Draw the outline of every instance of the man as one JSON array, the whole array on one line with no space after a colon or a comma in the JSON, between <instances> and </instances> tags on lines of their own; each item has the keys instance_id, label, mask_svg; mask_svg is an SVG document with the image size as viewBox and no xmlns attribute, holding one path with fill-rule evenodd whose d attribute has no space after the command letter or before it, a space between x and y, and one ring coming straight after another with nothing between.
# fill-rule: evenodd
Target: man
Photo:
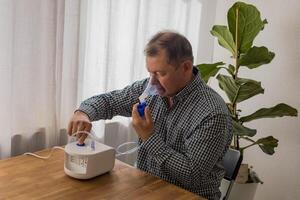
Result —
<instances>
[{"instance_id":1,"label":"man","mask_svg":"<svg viewBox=\"0 0 300 200\"><path fill-rule=\"evenodd\" d=\"M149 78L135 83L120 90L92 97L82 102L79 109L75 112L69 124L68 133L72 134L80 130L91 131L91 121L102 119L109 119L117 115L132 117L132 123L139 137L140 148L138 152L137 163L138 168L195 193L209 199L220 199L219 185L224 173L221 161L231 141L232 135L231 117L228 112L226 105L220 96L203 82L200 77L197 69L193 67L193 57L191 43L184 37L176 32L158 32L150 41L145 48L147 70L159 91L160 95L149 96L146 100L147 105L144 118L140 116L137 110L138 97L142 94L149 82ZM81 144L86 136L82 135L78 139Z\"/></svg>"}]
</instances>

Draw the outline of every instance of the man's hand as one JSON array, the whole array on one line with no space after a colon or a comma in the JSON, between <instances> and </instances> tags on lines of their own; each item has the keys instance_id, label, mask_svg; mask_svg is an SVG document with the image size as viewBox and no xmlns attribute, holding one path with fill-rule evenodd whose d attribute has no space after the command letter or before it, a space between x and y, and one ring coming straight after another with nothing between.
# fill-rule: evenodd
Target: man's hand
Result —
<instances>
[{"instance_id":1,"label":"man's hand","mask_svg":"<svg viewBox=\"0 0 300 200\"><path fill-rule=\"evenodd\" d=\"M67 132L70 136L75 133L79 131L85 131L90 132L92 125L88 115L83 112L79 111L76 111L72 117L69 123ZM80 133L78 134L77 135L77 139L79 143L79 144L83 144L83 143L87 136L87 134Z\"/></svg>"},{"instance_id":2,"label":"man's hand","mask_svg":"<svg viewBox=\"0 0 300 200\"><path fill-rule=\"evenodd\" d=\"M144 118L141 117L138 112L137 107L138 103L133 106L132 113L132 124L134 128L139 136L143 141L143 142L147 140L153 133L153 129L154 129L153 123L149 108L148 105L147 107L146 105Z\"/></svg>"}]
</instances>

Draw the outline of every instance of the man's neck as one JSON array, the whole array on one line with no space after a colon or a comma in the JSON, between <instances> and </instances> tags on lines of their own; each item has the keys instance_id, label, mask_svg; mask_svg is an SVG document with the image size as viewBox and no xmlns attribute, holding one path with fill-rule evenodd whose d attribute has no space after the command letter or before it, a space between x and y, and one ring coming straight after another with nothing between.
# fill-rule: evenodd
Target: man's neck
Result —
<instances>
[{"instance_id":1,"label":"man's neck","mask_svg":"<svg viewBox=\"0 0 300 200\"><path fill-rule=\"evenodd\" d=\"M167 97L167 101L169 108L172 108L173 104L173 102L172 97Z\"/></svg>"},{"instance_id":2,"label":"man's neck","mask_svg":"<svg viewBox=\"0 0 300 200\"><path fill-rule=\"evenodd\" d=\"M195 76L196 75L192 72L184 85L177 93L177 94L181 91L189 84L194 80ZM172 97L170 96L165 97L167 98L167 102L169 106L170 109L173 105L173 99L172 101L173 95Z\"/></svg>"},{"instance_id":3,"label":"man's neck","mask_svg":"<svg viewBox=\"0 0 300 200\"><path fill-rule=\"evenodd\" d=\"M183 86L178 92L182 91L182 90L194 80L195 76L193 72L192 72L188 78L186 80L185 84Z\"/></svg>"}]
</instances>

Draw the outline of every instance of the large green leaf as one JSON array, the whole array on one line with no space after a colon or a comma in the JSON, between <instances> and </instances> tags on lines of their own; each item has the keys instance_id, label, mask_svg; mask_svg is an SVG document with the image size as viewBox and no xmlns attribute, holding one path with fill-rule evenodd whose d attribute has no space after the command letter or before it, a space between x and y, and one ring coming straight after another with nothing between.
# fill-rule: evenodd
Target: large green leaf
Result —
<instances>
[{"instance_id":1,"label":"large green leaf","mask_svg":"<svg viewBox=\"0 0 300 200\"><path fill-rule=\"evenodd\" d=\"M251 129L247 127L246 127L239 123L233 120L232 119L233 129L233 134L240 136L246 136L253 137L256 133L257 131L255 129Z\"/></svg>"},{"instance_id":2,"label":"large green leaf","mask_svg":"<svg viewBox=\"0 0 300 200\"><path fill-rule=\"evenodd\" d=\"M264 89L261 87L261 83L250 79L244 79L240 78L236 80L229 76L219 74L216 79L218 79L220 88L225 92L229 99L231 103L237 103L241 102L258 94L263 93L264 93Z\"/></svg>"},{"instance_id":3,"label":"large green leaf","mask_svg":"<svg viewBox=\"0 0 300 200\"><path fill-rule=\"evenodd\" d=\"M236 84L233 78L229 76L219 74L216 78L218 79L219 83L219 87L225 92L227 96L231 103L232 102L233 102L236 95L239 89L239 88Z\"/></svg>"},{"instance_id":4,"label":"large green leaf","mask_svg":"<svg viewBox=\"0 0 300 200\"><path fill-rule=\"evenodd\" d=\"M262 94L264 93L264 89L261 87L261 83L257 81L249 79L238 78L236 81L236 82L240 87L240 89L237 98L237 103L241 102L258 94Z\"/></svg>"},{"instance_id":5,"label":"large green leaf","mask_svg":"<svg viewBox=\"0 0 300 200\"><path fill-rule=\"evenodd\" d=\"M237 43L237 46L240 53L246 53L252 45L255 38L259 32L259 31L263 29L266 22L265 19L263 22L260 16L260 13L255 6L241 2L237 2L230 8L227 14L227 17L229 29L233 36L234 41ZM236 39L236 24L238 24L237 30L237 42Z\"/></svg>"},{"instance_id":6,"label":"large green leaf","mask_svg":"<svg viewBox=\"0 0 300 200\"><path fill-rule=\"evenodd\" d=\"M217 66L223 65L226 63L220 62L216 62L218 63L208 64L201 64L197 65L198 70L200 71L201 77L206 83L208 82L209 78L215 76L216 74L221 68Z\"/></svg>"},{"instance_id":7,"label":"large green leaf","mask_svg":"<svg viewBox=\"0 0 300 200\"><path fill-rule=\"evenodd\" d=\"M235 67L234 66L230 64L228 67L228 70L227 70L229 74L231 74L233 76L235 71Z\"/></svg>"},{"instance_id":8,"label":"large green leaf","mask_svg":"<svg viewBox=\"0 0 300 200\"><path fill-rule=\"evenodd\" d=\"M297 116L297 110L294 108L286 104L282 103L270 108L263 108L258 110L252 114L241 118L239 119L243 122L248 122L256 119L265 118L271 118L287 116Z\"/></svg>"},{"instance_id":9,"label":"large green leaf","mask_svg":"<svg viewBox=\"0 0 300 200\"><path fill-rule=\"evenodd\" d=\"M255 143L259 145L259 146L262 150L265 153L269 155L273 155L275 152L274 147L275 149L278 145L278 140L272 136L267 136L269 137L262 138L256 141Z\"/></svg>"},{"instance_id":10,"label":"large green leaf","mask_svg":"<svg viewBox=\"0 0 300 200\"><path fill-rule=\"evenodd\" d=\"M271 51L270 53L266 47L259 47L253 46L255 47L250 48L248 52L240 59L240 63L238 63L242 66L246 66L251 69L255 68L264 64L270 63L274 57L276 55L272 52Z\"/></svg>"},{"instance_id":11,"label":"large green leaf","mask_svg":"<svg viewBox=\"0 0 300 200\"><path fill-rule=\"evenodd\" d=\"M211 34L219 39L218 40L218 41L220 45L227 49L234 55L235 55L235 44L232 35L229 30L227 26L216 25L212 27Z\"/></svg>"}]
</instances>

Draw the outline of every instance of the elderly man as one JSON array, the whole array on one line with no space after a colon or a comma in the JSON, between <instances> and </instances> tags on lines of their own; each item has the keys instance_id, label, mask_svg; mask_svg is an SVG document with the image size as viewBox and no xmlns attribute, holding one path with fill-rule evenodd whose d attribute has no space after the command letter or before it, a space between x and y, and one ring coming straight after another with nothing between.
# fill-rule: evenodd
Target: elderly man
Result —
<instances>
[{"instance_id":1,"label":"elderly man","mask_svg":"<svg viewBox=\"0 0 300 200\"><path fill-rule=\"evenodd\" d=\"M103 119L109 119L117 115L132 117L132 123L139 137L139 143L140 147L138 151L137 164L138 168L167 181L209 199L220 199L219 185L224 173L221 161L232 139L232 132L231 119L225 103L219 95L202 81L197 70L193 65L193 57L191 43L183 36L175 32L167 31L155 34L145 48L146 62L146 67L150 75L152 84L157 88L158 94L146 97L145 115L141 117L137 109L138 99L145 89L149 82L150 78L135 82L121 90L114 91L92 97L82 102L79 108L75 112L69 124L68 132L70 135L80 130L91 131L91 121ZM78 142L83 143L86 135L79 135Z\"/></svg>"}]
</instances>

